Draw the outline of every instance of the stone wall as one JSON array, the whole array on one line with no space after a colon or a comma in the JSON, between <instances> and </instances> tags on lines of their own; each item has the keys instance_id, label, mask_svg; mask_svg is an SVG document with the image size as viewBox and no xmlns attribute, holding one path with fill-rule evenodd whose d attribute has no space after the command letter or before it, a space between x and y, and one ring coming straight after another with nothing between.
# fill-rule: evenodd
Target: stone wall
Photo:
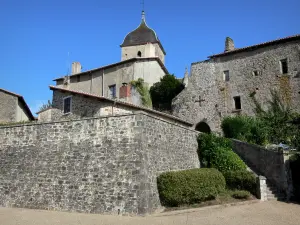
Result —
<instances>
[{"instance_id":1,"label":"stone wall","mask_svg":"<svg viewBox=\"0 0 300 225\"><path fill-rule=\"evenodd\" d=\"M173 101L173 114L196 124L204 120L210 126L213 131L220 131L220 124L223 117L240 114L254 115L254 103L250 96L253 95L262 103L265 109L267 101L271 99L270 89L277 89L285 101L295 111L300 112L300 97L299 93L300 87L300 40L276 45L258 48L250 51L238 52L234 54L226 55L208 59L207 61L193 63L191 67L191 75L189 78L189 84ZM280 63L281 59L287 59L288 63L288 73L282 75ZM235 110L234 99L235 96L240 96L241 102L241 110ZM224 71L229 71L229 81L224 81ZM199 96L202 100L199 104Z\"/></svg>"},{"instance_id":2,"label":"stone wall","mask_svg":"<svg viewBox=\"0 0 300 225\"><path fill-rule=\"evenodd\" d=\"M165 171L186 169L199 167L197 152L196 132L186 127L138 111L138 113L130 115L45 123L5 127L0 127L0 206L17 207L96 213L119 214L133 215L151 213L160 207L156 184L157 175Z\"/></svg>"},{"instance_id":3,"label":"stone wall","mask_svg":"<svg viewBox=\"0 0 300 225\"><path fill-rule=\"evenodd\" d=\"M251 144L243 142L237 140L233 140L233 149L247 164L250 168L254 170L257 174L265 176L269 181L277 186L281 191L285 192L287 197L290 197L293 189L292 184L291 175L289 165L289 155L282 150L278 149L277 151L273 150L269 150L261 146Z\"/></svg>"},{"instance_id":4,"label":"stone wall","mask_svg":"<svg viewBox=\"0 0 300 225\"><path fill-rule=\"evenodd\" d=\"M18 100L17 97L11 95L1 91L0 89L0 123L3 122L16 122L17 103Z\"/></svg>"}]
</instances>

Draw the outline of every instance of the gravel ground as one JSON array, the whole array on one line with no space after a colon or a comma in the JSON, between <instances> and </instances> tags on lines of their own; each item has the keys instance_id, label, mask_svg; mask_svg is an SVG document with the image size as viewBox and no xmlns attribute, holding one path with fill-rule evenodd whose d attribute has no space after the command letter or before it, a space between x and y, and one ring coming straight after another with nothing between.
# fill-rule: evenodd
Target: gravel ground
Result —
<instances>
[{"instance_id":1,"label":"gravel ground","mask_svg":"<svg viewBox=\"0 0 300 225\"><path fill-rule=\"evenodd\" d=\"M151 225L155 224L174 225L244 225L300 225L300 205L271 201L273 202L261 202L249 204L224 207L225 206L215 207L208 207L204 208L170 212L166 213L162 213L144 217L109 216L104 215L88 214L73 213L49 211L9 208L0 208L0 224L3 225L84 225L110 225L114 224L129 225Z\"/></svg>"}]
</instances>

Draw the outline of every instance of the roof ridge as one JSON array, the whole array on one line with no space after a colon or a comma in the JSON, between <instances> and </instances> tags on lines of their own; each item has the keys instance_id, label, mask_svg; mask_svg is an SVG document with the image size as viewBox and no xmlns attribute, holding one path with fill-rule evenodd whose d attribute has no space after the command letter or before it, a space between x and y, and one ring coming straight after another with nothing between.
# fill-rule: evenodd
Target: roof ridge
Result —
<instances>
[{"instance_id":1,"label":"roof ridge","mask_svg":"<svg viewBox=\"0 0 300 225\"><path fill-rule=\"evenodd\" d=\"M273 40L264 42L257 44L244 47L240 48L236 48L230 51L224 52L221 53L208 56L208 58L213 58L215 57L227 55L235 53L249 50L255 48L257 48L270 45L292 40L300 38L300 34L295 34L297 35L288 36L286 37Z\"/></svg>"}]
</instances>

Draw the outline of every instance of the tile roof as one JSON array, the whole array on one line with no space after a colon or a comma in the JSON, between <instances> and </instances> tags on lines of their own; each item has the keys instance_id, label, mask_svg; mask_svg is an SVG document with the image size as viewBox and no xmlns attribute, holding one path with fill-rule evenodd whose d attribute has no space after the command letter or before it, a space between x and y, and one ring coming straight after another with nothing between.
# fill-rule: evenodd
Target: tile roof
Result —
<instances>
[{"instance_id":1,"label":"tile roof","mask_svg":"<svg viewBox=\"0 0 300 225\"><path fill-rule=\"evenodd\" d=\"M80 95L87 97L97 98L97 99L111 102L115 104L118 104L142 110L165 117L175 120L176 120L187 125L192 126L193 124L191 123L169 114L164 113L151 109L141 106L136 105L126 102L118 100L115 100L101 96L88 93L80 91L67 89L61 88L54 86L49 86L50 88L50 90L56 90L64 92L67 92Z\"/></svg>"},{"instance_id":2,"label":"tile roof","mask_svg":"<svg viewBox=\"0 0 300 225\"><path fill-rule=\"evenodd\" d=\"M246 47L241 48L237 48L231 51L224 52L222 53L209 56L207 57L212 58L223 56L224 56L236 53L241 52L252 50L263 47L269 46L271 45L283 43L296 40L300 40L300 34L296 34L298 35L295 35L287 37L274 40L258 44Z\"/></svg>"},{"instance_id":3,"label":"tile roof","mask_svg":"<svg viewBox=\"0 0 300 225\"><path fill-rule=\"evenodd\" d=\"M10 95L12 95L18 98L18 100L22 102L24 106L26 111L27 111L28 115L29 116L31 120L36 120L36 119L33 115L30 109L25 101L24 97L20 95L9 91L4 89L0 88L0 91L4 92Z\"/></svg>"},{"instance_id":4,"label":"tile roof","mask_svg":"<svg viewBox=\"0 0 300 225\"><path fill-rule=\"evenodd\" d=\"M122 61L112 64L111 64L101 67L86 71L76 74L70 75L70 77L72 77L76 76L81 75L92 72L95 72L99 70L111 68L117 66L131 62L146 60L156 60L164 71L166 73L164 74L169 74L168 70L167 69L163 63L160 59L159 57L141 57L139 58L133 58L126 60ZM65 76L62 77L58 78L57 78L52 81L55 81L64 79Z\"/></svg>"}]
</instances>

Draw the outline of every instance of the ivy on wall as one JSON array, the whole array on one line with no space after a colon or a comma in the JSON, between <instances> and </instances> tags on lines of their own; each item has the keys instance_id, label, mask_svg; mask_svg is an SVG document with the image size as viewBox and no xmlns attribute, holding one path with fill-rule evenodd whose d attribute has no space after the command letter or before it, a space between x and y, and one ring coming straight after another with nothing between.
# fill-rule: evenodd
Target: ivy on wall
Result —
<instances>
[{"instance_id":1,"label":"ivy on wall","mask_svg":"<svg viewBox=\"0 0 300 225\"><path fill-rule=\"evenodd\" d=\"M130 82L131 86L135 88L138 92L140 94L141 102L142 100L142 105L148 108L152 108L152 102L151 97L149 91L149 89L147 85L142 78L137 79L139 80L135 80Z\"/></svg>"}]
</instances>

